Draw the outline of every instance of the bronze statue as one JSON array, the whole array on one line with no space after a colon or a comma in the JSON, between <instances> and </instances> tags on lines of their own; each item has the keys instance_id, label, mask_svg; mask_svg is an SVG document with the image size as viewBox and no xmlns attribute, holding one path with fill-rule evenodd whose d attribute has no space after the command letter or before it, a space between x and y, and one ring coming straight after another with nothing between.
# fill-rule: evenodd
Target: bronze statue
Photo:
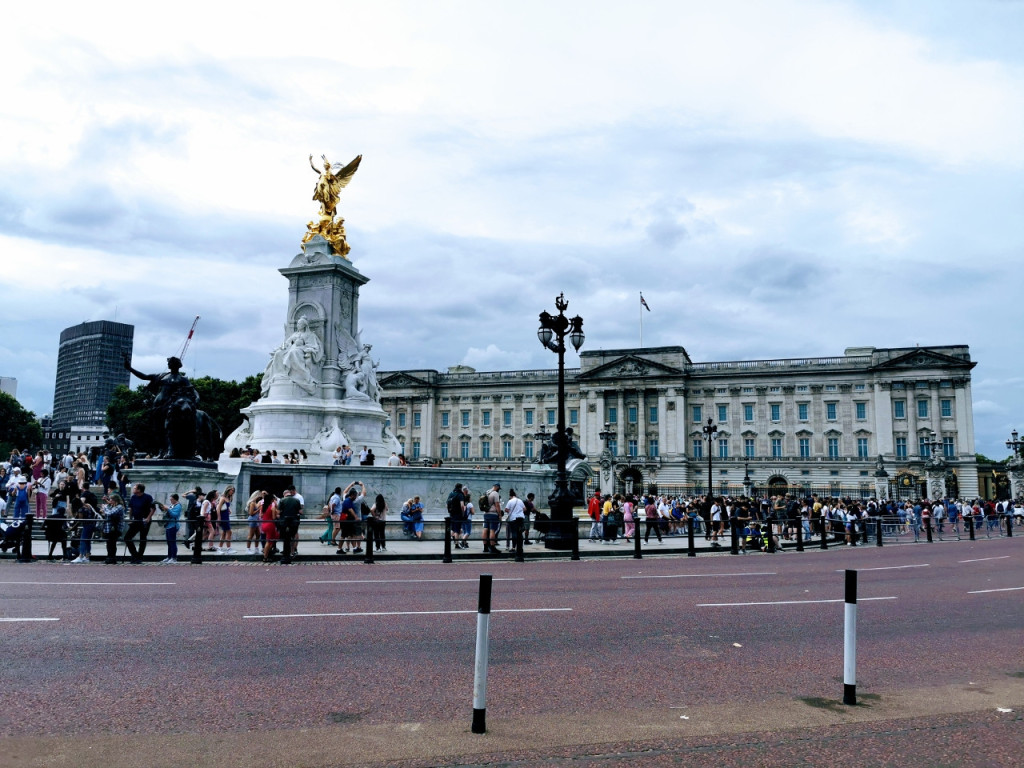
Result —
<instances>
[{"instance_id":1,"label":"bronze statue","mask_svg":"<svg viewBox=\"0 0 1024 768\"><path fill-rule=\"evenodd\" d=\"M131 367L130 360L126 357L124 362L125 368L138 378L148 381L147 390L154 395L151 407L156 414L163 417L165 446L158 457L163 459L194 460L198 455L213 456L217 449L216 443L219 436L219 429L214 421L204 412L198 409L199 395L187 377L181 371L182 363L179 358L172 356L167 359L168 371L160 374L145 374Z\"/></svg>"}]
</instances>

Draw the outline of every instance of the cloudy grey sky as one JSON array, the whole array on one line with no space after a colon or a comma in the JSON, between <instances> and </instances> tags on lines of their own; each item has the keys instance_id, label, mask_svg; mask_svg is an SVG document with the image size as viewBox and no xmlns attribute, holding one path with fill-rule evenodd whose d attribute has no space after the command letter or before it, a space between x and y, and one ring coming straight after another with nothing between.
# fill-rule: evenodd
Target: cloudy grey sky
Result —
<instances>
[{"instance_id":1,"label":"cloudy grey sky","mask_svg":"<svg viewBox=\"0 0 1024 768\"><path fill-rule=\"evenodd\" d=\"M135 324L135 367L157 371L178 350L195 315L202 317L185 365L192 374L236 378L260 371L282 336L287 282L276 272L297 253L305 225L316 213L309 153L344 163L360 152L365 159L341 202L355 265L372 280L361 293L361 322L384 369L468 364L483 370L554 366L555 359L535 340L536 316L562 290L585 322L588 349L637 346L639 290L654 310L644 317L644 346L683 344L695 361L838 355L848 346L967 343L972 347L977 450L1001 458L1011 428L1024 429L1024 373L1020 316L1024 247L1024 3L1009 0L812 2L800 0L727 1L296 2L56 3L8 8L0 32L0 374L17 377L19 400L40 415L51 411L59 330L85 320L114 319Z\"/></svg>"}]
</instances>

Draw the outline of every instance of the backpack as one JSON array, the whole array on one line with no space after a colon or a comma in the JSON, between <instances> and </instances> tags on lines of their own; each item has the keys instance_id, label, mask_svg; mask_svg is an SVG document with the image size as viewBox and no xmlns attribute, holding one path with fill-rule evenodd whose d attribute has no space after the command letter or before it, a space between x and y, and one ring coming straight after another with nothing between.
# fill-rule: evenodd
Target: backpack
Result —
<instances>
[{"instance_id":1,"label":"backpack","mask_svg":"<svg viewBox=\"0 0 1024 768\"><path fill-rule=\"evenodd\" d=\"M453 519L460 519L463 517L462 500L462 495L453 491L448 498L446 507L449 517Z\"/></svg>"},{"instance_id":2,"label":"backpack","mask_svg":"<svg viewBox=\"0 0 1024 768\"><path fill-rule=\"evenodd\" d=\"M196 497L190 494L186 498L187 503L185 515L186 519L190 521L194 521L198 519L199 515L199 509Z\"/></svg>"},{"instance_id":3,"label":"backpack","mask_svg":"<svg viewBox=\"0 0 1024 768\"><path fill-rule=\"evenodd\" d=\"M486 495L481 495L478 500L478 509L482 510L485 514L493 511Z\"/></svg>"}]
</instances>

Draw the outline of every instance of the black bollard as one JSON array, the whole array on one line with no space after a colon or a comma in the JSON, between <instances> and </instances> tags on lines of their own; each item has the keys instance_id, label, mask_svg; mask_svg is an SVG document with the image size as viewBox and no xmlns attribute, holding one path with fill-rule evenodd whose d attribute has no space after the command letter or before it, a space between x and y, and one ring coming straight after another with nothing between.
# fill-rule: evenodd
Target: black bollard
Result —
<instances>
[{"instance_id":1,"label":"black bollard","mask_svg":"<svg viewBox=\"0 0 1024 768\"><path fill-rule=\"evenodd\" d=\"M827 518L820 518L820 537L819 548L823 550L827 549L828 545L827 543L828 533L828 522Z\"/></svg>"},{"instance_id":2,"label":"black bollard","mask_svg":"<svg viewBox=\"0 0 1024 768\"><path fill-rule=\"evenodd\" d=\"M688 541L687 546L687 557L696 557L694 535L694 518L688 515L687 520L687 537Z\"/></svg>"},{"instance_id":3,"label":"black bollard","mask_svg":"<svg viewBox=\"0 0 1024 768\"><path fill-rule=\"evenodd\" d=\"M927 542L929 543L933 543L933 537L931 523L931 517L929 516L924 518L924 522L925 526Z\"/></svg>"},{"instance_id":4,"label":"black bollard","mask_svg":"<svg viewBox=\"0 0 1024 768\"><path fill-rule=\"evenodd\" d=\"M580 561L579 546L579 533L578 520L574 517L572 520L572 531L571 538L572 542L571 559L573 561Z\"/></svg>"},{"instance_id":5,"label":"black bollard","mask_svg":"<svg viewBox=\"0 0 1024 768\"><path fill-rule=\"evenodd\" d=\"M1013 533L1013 515L1009 513L1006 517L1006 533L1007 537L1012 537Z\"/></svg>"},{"instance_id":6,"label":"black bollard","mask_svg":"<svg viewBox=\"0 0 1024 768\"><path fill-rule=\"evenodd\" d=\"M633 559L642 559L641 542L641 538L639 528L639 523L635 521L634 524L634 550Z\"/></svg>"},{"instance_id":7,"label":"black bollard","mask_svg":"<svg viewBox=\"0 0 1024 768\"><path fill-rule=\"evenodd\" d=\"M517 523L515 533L515 554L514 558L515 562L521 563L525 562L523 547L523 528L524 520L517 520Z\"/></svg>"},{"instance_id":8,"label":"black bollard","mask_svg":"<svg viewBox=\"0 0 1024 768\"><path fill-rule=\"evenodd\" d=\"M869 518L862 522L862 542L865 546L869 543L869 539L868 526L873 520L873 518Z\"/></svg>"},{"instance_id":9,"label":"black bollard","mask_svg":"<svg viewBox=\"0 0 1024 768\"><path fill-rule=\"evenodd\" d=\"M28 513L24 519L21 528L21 542L18 551L17 563L30 563L33 561L32 546L32 532L34 520L34 514Z\"/></svg>"},{"instance_id":10,"label":"black bollard","mask_svg":"<svg viewBox=\"0 0 1024 768\"><path fill-rule=\"evenodd\" d=\"M443 562L444 563L448 564L453 562L451 543L451 519L449 515L444 518L444 539Z\"/></svg>"},{"instance_id":11,"label":"black bollard","mask_svg":"<svg viewBox=\"0 0 1024 768\"><path fill-rule=\"evenodd\" d=\"M739 542L738 519L738 515L734 514L730 518L730 524L731 546L730 553L733 555L739 555Z\"/></svg>"},{"instance_id":12,"label":"black bollard","mask_svg":"<svg viewBox=\"0 0 1024 768\"><path fill-rule=\"evenodd\" d=\"M768 522L766 529L767 536L766 541L766 551L769 553L775 553L776 550L775 545L775 539L771 524Z\"/></svg>"},{"instance_id":13,"label":"black bollard","mask_svg":"<svg viewBox=\"0 0 1024 768\"><path fill-rule=\"evenodd\" d=\"M974 518L973 511L971 511L967 514L965 519L967 523L970 541L975 541L975 533Z\"/></svg>"},{"instance_id":14,"label":"black bollard","mask_svg":"<svg viewBox=\"0 0 1024 768\"><path fill-rule=\"evenodd\" d=\"M365 535L365 551L363 563L367 564L374 564L374 534L376 526L375 518L371 516L366 518L365 525L366 530Z\"/></svg>"},{"instance_id":15,"label":"black bollard","mask_svg":"<svg viewBox=\"0 0 1024 768\"><path fill-rule=\"evenodd\" d=\"M883 519L880 515L876 520L876 547L883 547Z\"/></svg>"},{"instance_id":16,"label":"black bollard","mask_svg":"<svg viewBox=\"0 0 1024 768\"><path fill-rule=\"evenodd\" d=\"M803 521L802 518L797 521L796 532L796 551L800 552L804 552L803 529Z\"/></svg>"}]
</instances>

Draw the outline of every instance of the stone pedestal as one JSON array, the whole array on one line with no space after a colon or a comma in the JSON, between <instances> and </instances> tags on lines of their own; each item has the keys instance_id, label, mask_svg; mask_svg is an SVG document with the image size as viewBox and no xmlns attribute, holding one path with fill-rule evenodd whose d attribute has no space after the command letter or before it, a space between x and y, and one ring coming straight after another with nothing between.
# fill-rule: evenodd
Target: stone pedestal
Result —
<instances>
[{"instance_id":1,"label":"stone pedestal","mask_svg":"<svg viewBox=\"0 0 1024 768\"><path fill-rule=\"evenodd\" d=\"M1008 462L1007 467L1011 491L1011 497L1016 500L1024 498L1024 458L1016 456Z\"/></svg>"},{"instance_id":2,"label":"stone pedestal","mask_svg":"<svg viewBox=\"0 0 1024 768\"><path fill-rule=\"evenodd\" d=\"M358 292L368 280L347 260L331 252L329 244L320 236L314 236L287 267L279 270L289 281L289 300L282 344L272 352L264 375L261 399L241 411L247 421L226 440L223 461L233 449L248 445L261 451L276 450L281 453L304 449L313 464L332 464L332 453L339 445L350 444L357 452L365 446L382 458L401 447L387 428L368 343L362 341L358 318Z\"/></svg>"}]
</instances>

